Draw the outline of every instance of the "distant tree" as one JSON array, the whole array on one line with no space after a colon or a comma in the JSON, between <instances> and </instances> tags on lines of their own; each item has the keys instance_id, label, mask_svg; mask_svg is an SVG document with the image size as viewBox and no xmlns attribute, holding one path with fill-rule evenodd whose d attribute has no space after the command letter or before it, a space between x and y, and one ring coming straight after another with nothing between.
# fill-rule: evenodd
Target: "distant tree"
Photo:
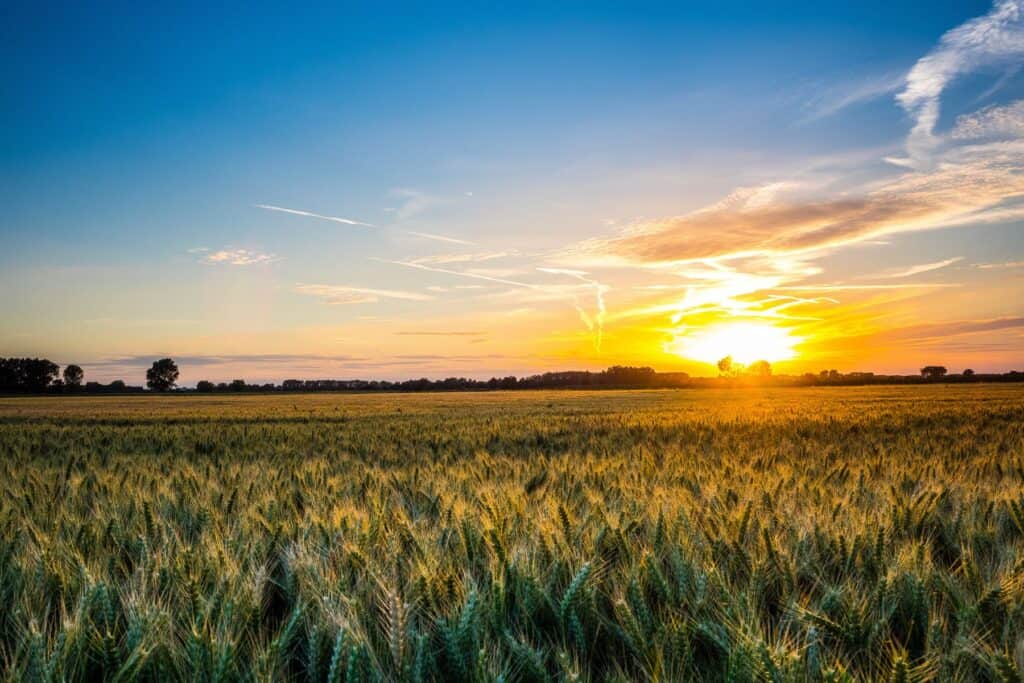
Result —
<instances>
[{"instance_id":1,"label":"distant tree","mask_svg":"<svg viewBox=\"0 0 1024 683\"><path fill-rule=\"evenodd\" d=\"M968 368L963 371L963 376L968 377L972 377L975 375L975 371L972 369Z\"/></svg>"},{"instance_id":2,"label":"distant tree","mask_svg":"<svg viewBox=\"0 0 1024 683\"><path fill-rule=\"evenodd\" d=\"M717 367L721 375L730 375L733 371L733 360L730 354L718 361Z\"/></svg>"},{"instance_id":3,"label":"distant tree","mask_svg":"<svg viewBox=\"0 0 1024 683\"><path fill-rule=\"evenodd\" d=\"M59 376L59 366L49 360L35 358L33 359L23 359L23 385L26 390L36 392L42 392Z\"/></svg>"},{"instance_id":4,"label":"distant tree","mask_svg":"<svg viewBox=\"0 0 1024 683\"><path fill-rule=\"evenodd\" d=\"M246 384L245 380L241 379L235 379L230 383L229 387L231 391L240 392L246 390Z\"/></svg>"},{"instance_id":5,"label":"distant tree","mask_svg":"<svg viewBox=\"0 0 1024 683\"><path fill-rule=\"evenodd\" d=\"M171 389L174 387L179 376L179 371L177 366L171 358L164 358L153 363L151 368L146 372L147 385L151 390L163 392Z\"/></svg>"},{"instance_id":6,"label":"distant tree","mask_svg":"<svg viewBox=\"0 0 1024 683\"><path fill-rule=\"evenodd\" d=\"M82 384L84 377L84 372L81 367L75 364L71 364L66 366L63 372L64 386L77 388Z\"/></svg>"},{"instance_id":7,"label":"distant tree","mask_svg":"<svg viewBox=\"0 0 1024 683\"><path fill-rule=\"evenodd\" d=\"M196 388L197 392L209 393L213 391L215 387L213 383L206 380L202 380L197 383Z\"/></svg>"},{"instance_id":8,"label":"distant tree","mask_svg":"<svg viewBox=\"0 0 1024 683\"><path fill-rule=\"evenodd\" d=\"M122 380L113 380L108 386L109 389L116 392L126 391L126 383Z\"/></svg>"},{"instance_id":9,"label":"distant tree","mask_svg":"<svg viewBox=\"0 0 1024 683\"><path fill-rule=\"evenodd\" d=\"M758 377L770 377L772 373L771 367L768 361L763 360L759 360L750 364L746 369L747 374Z\"/></svg>"},{"instance_id":10,"label":"distant tree","mask_svg":"<svg viewBox=\"0 0 1024 683\"><path fill-rule=\"evenodd\" d=\"M947 368L943 366L926 366L920 369L920 374L927 379L937 379L947 375Z\"/></svg>"}]
</instances>

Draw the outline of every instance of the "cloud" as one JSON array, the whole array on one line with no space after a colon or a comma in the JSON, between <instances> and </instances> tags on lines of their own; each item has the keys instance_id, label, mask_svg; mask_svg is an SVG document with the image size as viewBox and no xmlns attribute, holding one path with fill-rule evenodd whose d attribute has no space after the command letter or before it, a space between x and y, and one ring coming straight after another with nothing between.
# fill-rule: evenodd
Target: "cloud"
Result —
<instances>
[{"instance_id":1,"label":"cloud","mask_svg":"<svg viewBox=\"0 0 1024 683\"><path fill-rule=\"evenodd\" d=\"M928 171L909 171L866 190L858 196L818 199L778 196L752 203L747 195L731 195L723 201L693 213L638 224L611 238L587 240L570 249L563 257L570 263L648 266L675 266L690 262L758 257L806 259L821 255L824 251L900 233L1019 218L1024 208L1005 204L1009 200L1024 196L1024 176L1019 171L1024 161L1024 144L1020 140L979 145L968 145L946 150L938 167Z\"/></svg>"},{"instance_id":2,"label":"cloud","mask_svg":"<svg viewBox=\"0 0 1024 683\"><path fill-rule=\"evenodd\" d=\"M955 257L948 259L930 263L915 265L903 268L891 269L880 273L863 275L858 279L890 279L910 277L916 275L940 269L953 264L962 260L964 257Z\"/></svg>"},{"instance_id":3,"label":"cloud","mask_svg":"<svg viewBox=\"0 0 1024 683\"><path fill-rule=\"evenodd\" d=\"M980 68L1013 62L1024 56L1024 2L1020 0L997 0L989 13L969 21L943 35L938 45L916 63L907 76L906 86L897 96L897 101L914 119L915 123L907 141L907 150L911 162L918 163L928 158L938 141L934 133L939 118L941 93L957 78Z\"/></svg>"},{"instance_id":4,"label":"cloud","mask_svg":"<svg viewBox=\"0 0 1024 683\"><path fill-rule=\"evenodd\" d=\"M1017 329L1024 328L1024 317L1006 317L1001 318L982 320L958 320L907 326L878 332L872 335L878 341L894 342L898 341L904 343L912 341L925 342L932 340L942 340L956 336Z\"/></svg>"},{"instance_id":5,"label":"cloud","mask_svg":"<svg viewBox=\"0 0 1024 683\"><path fill-rule=\"evenodd\" d=\"M373 224L352 219L320 214L302 210L264 204L256 204L255 206L262 209L286 213L300 216L313 218L352 226L377 227Z\"/></svg>"},{"instance_id":6,"label":"cloud","mask_svg":"<svg viewBox=\"0 0 1024 683\"><path fill-rule=\"evenodd\" d=\"M280 260L276 255L268 253L263 253L247 249L223 249L218 251L206 253L201 262L212 265L228 265L241 266L265 264Z\"/></svg>"},{"instance_id":7,"label":"cloud","mask_svg":"<svg viewBox=\"0 0 1024 683\"><path fill-rule=\"evenodd\" d=\"M327 303L340 305L370 303L378 302L381 298L390 299L420 301L427 301L435 298L422 293L414 292L319 284L306 284L298 283L293 290L298 293L321 298Z\"/></svg>"},{"instance_id":8,"label":"cloud","mask_svg":"<svg viewBox=\"0 0 1024 683\"><path fill-rule=\"evenodd\" d=\"M897 91L906 84L906 73L887 73L847 83L837 87L827 87L818 91L806 104L809 114L803 121L810 122L833 115L843 109L876 99Z\"/></svg>"},{"instance_id":9,"label":"cloud","mask_svg":"<svg viewBox=\"0 0 1024 683\"><path fill-rule=\"evenodd\" d=\"M393 210L398 220L407 220L415 217L434 207L446 203L443 199L423 191L409 188L396 188L391 191L392 195L402 200L401 205Z\"/></svg>"},{"instance_id":10,"label":"cloud","mask_svg":"<svg viewBox=\"0 0 1024 683\"><path fill-rule=\"evenodd\" d=\"M456 238L436 234L417 231L405 230L404 233L409 235L432 240L456 244L467 245L473 245L473 242Z\"/></svg>"},{"instance_id":11,"label":"cloud","mask_svg":"<svg viewBox=\"0 0 1024 683\"><path fill-rule=\"evenodd\" d=\"M594 347L597 351L601 350L604 331L604 324L607 314L604 295L610 288L606 285L587 277L588 273L583 271L560 268L538 267L538 271L550 274L565 275L579 280L594 288L596 311L592 318L580 304L577 298L573 295L575 307L583 323L594 335L593 339Z\"/></svg>"},{"instance_id":12,"label":"cloud","mask_svg":"<svg viewBox=\"0 0 1024 683\"><path fill-rule=\"evenodd\" d=\"M328 221L346 225L382 229L374 224L341 217L325 215L302 210L263 204L255 204L257 208L285 213ZM420 238L449 243L465 245L472 245L473 243L469 241L432 233L407 230L397 230L396 232Z\"/></svg>"},{"instance_id":13,"label":"cloud","mask_svg":"<svg viewBox=\"0 0 1024 683\"><path fill-rule=\"evenodd\" d=\"M407 330L395 332L396 335L401 336L480 336L486 334L484 331L429 331Z\"/></svg>"},{"instance_id":14,"label":"cloud","mask_svg":"<svg viewBox=\"0 0 1024 683\"><path fill-rule=\"evenodd\" d=\"M475 263L498 259L520 255L518 251L497 251L494 252L460 253L450 254L439 254L410 259L410 262L428 265L439 265L455 263Z\"/></svg>"},{"instance_id":15,"label":"cloud","mask_svg":"<svg viewBox=\"0 0 1024 683\"><path fill-rule=\"evenodd\" d=\"M1024 261L1011 261L1013 262L989 263L974 264L976 268L985 269L1003 269L1024 267Z\"/></svg>"},{"instance_id":16,"label":"cloud","mask_svg":"<svg viewBox=\"0 0 1024 683\"><path fill-rule=\"evenodd\" d=\"M370 260L409 268L438 273L486 281L518 287L527 288L537 288L538 286L533 284L516 281L508 279L475 272L459 271L448 269L429 266L412 261L391 260L373 257Z\"/></svg>"},{"instance_id":17,"label":"cloud","mask_svg":"<svg viewBox=\"0 0 1024 683\"><path fill-rule=\"evenodd\" d=\"M968 140L993 137L1024 137L1024 100L1018 100L1006 106L990 106L976 112L958 117L951 135L954 140Z\"/></svg>"}]
</instances>

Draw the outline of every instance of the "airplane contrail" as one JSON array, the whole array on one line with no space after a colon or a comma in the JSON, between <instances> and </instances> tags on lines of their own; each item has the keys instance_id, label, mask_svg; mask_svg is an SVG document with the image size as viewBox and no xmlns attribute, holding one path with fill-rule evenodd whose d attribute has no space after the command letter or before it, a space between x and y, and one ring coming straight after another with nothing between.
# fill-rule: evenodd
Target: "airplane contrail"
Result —
<instances>
[{"instance_id":1,"label":"airplane contrail","mask_svg":"<svg viewBox=\"0 0 1024 683\"><path fill-rule=\"evenodd\" d=\"M356 226L387 230L389 229L370 223L347 218L320 214L303 210L264 204L256 204L255 207L266 210L279 212L338 223L346 225ZM396 229L390 229L391 231L431 240L464 245L471 245L475 243L466 240L430 233Z\"/></svg>"}]
</instances>

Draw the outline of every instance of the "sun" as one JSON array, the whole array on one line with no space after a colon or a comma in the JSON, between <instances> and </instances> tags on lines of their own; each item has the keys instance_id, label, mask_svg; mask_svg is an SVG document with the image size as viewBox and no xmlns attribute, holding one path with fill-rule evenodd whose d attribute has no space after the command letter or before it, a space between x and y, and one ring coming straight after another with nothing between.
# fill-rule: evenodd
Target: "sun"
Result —
<instances>
[{"instance_id":1,"label":"sun","mask_svg":"<svg viewBox=\"0 0 1024 683\"><path fill-rule=\"evenodd\" d=\"M724 357L731 356L734 361L746 365L758 360L773 362L788 360L797 357L795 347L802 339L792 336L787 329L763 323L722 323L698 328L690 328L677 336L666 350L686 358L713 364Z\"/></svg>"}]
</instances>

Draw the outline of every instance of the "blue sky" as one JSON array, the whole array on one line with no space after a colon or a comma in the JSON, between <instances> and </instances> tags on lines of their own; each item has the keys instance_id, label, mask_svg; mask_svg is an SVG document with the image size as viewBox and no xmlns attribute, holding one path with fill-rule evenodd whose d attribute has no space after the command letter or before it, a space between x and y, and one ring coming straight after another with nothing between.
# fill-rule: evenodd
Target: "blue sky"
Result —
<instances>
[{"instance_id":1,"label":"blue sky","mask_svg":"<svg viewBox=\"0 0 1024 683\"><path fill-rule=\"evenodd\" d=\"M245 377L475 375L632 362L701 373L707 363L687 355L688 338L752 317L768 301L827 286L784 309L802 315L761 315L757 324L784 327L802 344L788 361L794 371L831 365L911 372L926 359L1000 369L1023 363L1018 304L1024 247L1015 206L1019 102L1024 93L1017 3L877 3L824 6L819 3L673 4L447 5L205 8L5 6L0 50L0 196L3 200L0 353L47 355L60 362L79 362L95 377L130 376L149 355L170 353L197 359L185 379ZM957 342L934 346L935 332L888 342L884 357L860 353L868 337L935 324L983 326ZM804 235L807 206L847 221L877 221L835 242ZM946 33L982 19L997 27L1001 45L943 44ZM685 219L741 192L743 221ZM805 209L761 227L763 205ZM911 101L906 93L937 78L940 93ZM931 102L939 117L921 136L913 132ZM747 250L704 243L721 234L753 245ZM370 225L357 225L258 207L281 207ZM635 237L659 234L656 260L650 238L638 251ZM872 204L852 214L847 202L867 197ZM937 73L929 54L956 66ZM719 298L690 307L704 289ZM949 206L945 192L973 199ZM988 183L995 158L1003 175ZM759 277L751 291L735 285ZM731 279L706 275L725 268Z\"/></svg>"}]
</instances>

